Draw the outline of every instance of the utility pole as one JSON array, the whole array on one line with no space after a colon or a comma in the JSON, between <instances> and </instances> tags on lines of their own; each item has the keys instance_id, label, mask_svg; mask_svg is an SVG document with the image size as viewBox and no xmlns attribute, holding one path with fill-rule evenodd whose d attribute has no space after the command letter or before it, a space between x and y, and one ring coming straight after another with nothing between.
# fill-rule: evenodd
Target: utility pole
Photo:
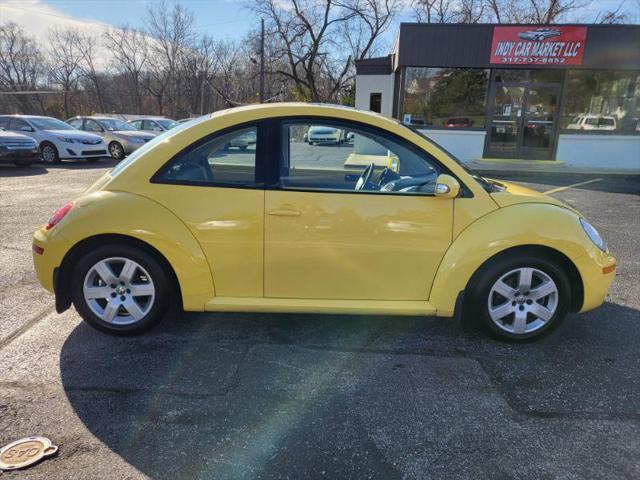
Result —
<instances>
[{"instance_id":1,"label":"utility pole","mask_svg":"<svg viewBox=\"0 0 640 480\"><path fill-rule=\"evenodd\" d=\"M265 97L265 90L264 92L265 86L264 84L265 78L264 49L265 31L264 23L264 19L261 19L261 30L260 53L260 93L259 91L260 99L260 103L264 103Z\"/></svg>"}]
</instances>

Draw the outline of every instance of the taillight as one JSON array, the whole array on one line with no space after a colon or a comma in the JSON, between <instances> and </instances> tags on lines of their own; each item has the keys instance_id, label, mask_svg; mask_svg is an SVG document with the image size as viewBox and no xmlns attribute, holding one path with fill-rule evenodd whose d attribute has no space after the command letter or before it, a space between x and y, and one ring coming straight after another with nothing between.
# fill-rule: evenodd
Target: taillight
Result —
<instances>
[{"instance_id":1,"label":"taillight","mask_svg":"<svg viewBox=\"0 0 640 480\"><path fill-rule=\"evenodd\" d=\"M50 230L61 221L64 217L71 209L73 205L73 202L69 202L54 212L53 216L49 220L45 227L46 230Z\"/></svg>"}]
</instances>

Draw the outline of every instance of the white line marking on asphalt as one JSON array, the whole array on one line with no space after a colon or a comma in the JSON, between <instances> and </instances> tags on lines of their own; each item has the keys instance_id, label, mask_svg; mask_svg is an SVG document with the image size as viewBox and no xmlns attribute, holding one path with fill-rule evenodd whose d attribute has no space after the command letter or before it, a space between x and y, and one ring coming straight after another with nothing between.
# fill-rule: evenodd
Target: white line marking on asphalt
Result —
<instances>
[{"instance_id":1,"label":"white line marking on asphalt","mask_svg":"<svg viewBox=\"0 0 640 480\"><path fill-rule=\"evenodd\" d=\"M597 179L593 179L586 181L582 182L561 187L556 188L543 192L545 194L549 194L558 192L585 185L602 181L602 178L595 178Z\"/></svg>"}]
</instances>

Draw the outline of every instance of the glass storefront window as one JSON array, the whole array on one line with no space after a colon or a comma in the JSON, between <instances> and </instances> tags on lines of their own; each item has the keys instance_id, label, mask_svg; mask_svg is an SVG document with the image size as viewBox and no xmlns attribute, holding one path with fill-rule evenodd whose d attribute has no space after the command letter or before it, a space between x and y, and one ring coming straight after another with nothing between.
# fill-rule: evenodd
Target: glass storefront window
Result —
<instances>
[{"instance_id":1,"label":"glass storefront window","mask_svg":"<svg viewBox=\"0 0 640 480\"><path fill-rule=\"evenodd\" d=\"M495 80L498 83L562 83L563 70L541 69L496 69Z\"/></svg>"},{"instance_id":2,"label":"glass storefront window","mask_svg":"<svg viewBox=\"0 0 640 480\"><path fill-rule=\"evenodd\" d=\"M613 71L571 70L567 72L564 105L561 120L561 128L578 131L612 131L634 133L640 134L640 71Z\"/></svg>"},{"instance_id":3,"label":"glass storefront window","mask_svg":"<svg viewBox=\"0 0 640 480\"><path fill-rule=\"evenodd\" d=\"M437 68L407 67L405 77L403 111L403 122L416 126L458 128L485 127L485 110L489 76L489 69Z\"/></svg>"}]
</instances>

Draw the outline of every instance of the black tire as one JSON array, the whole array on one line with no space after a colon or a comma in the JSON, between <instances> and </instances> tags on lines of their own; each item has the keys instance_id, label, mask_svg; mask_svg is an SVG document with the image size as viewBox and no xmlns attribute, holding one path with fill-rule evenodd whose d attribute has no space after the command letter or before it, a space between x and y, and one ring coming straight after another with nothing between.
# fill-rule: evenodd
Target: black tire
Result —
<instances>
[{"instance_id":1,"label":"black tire","mask_svg":"<svg viewBox=\"0 0 640 480\"><path fill-rule=\"evenodd\" d=\"M42 159L45 164L55 164L60 162L59 154L57 148L52 143L48 142L44 142L39 146Z\"/></svg>"},{"instance_id":2,"label":"black tire","mask_svg":"<svg viewBox=\"0 0 640 480\"><path fill-rule=\"evenodd\" d=\"M485 265L475 273L465 291L464 322L468 325L477 325L497 339L513 342L526 342L539 339L547 335L560 325L569 310L571 297L571 287L566 273L556 262L542 255L533 255L528 253L499 257ZM504 275L519 268L533 268L542 272L551 278L557 287L557 304L554 315L539 328L530 332L516 334L505 330L492 320L489 310L489 295L494 284ZM530 322L532 317L528 316L526 322Z\"/></svg>"},{"instance_id":3,"label":"black tire","mask_svg":"<svg viewBox=\"0 0 640 480\"><path fill-rule=\"evenodd\" d=\"M91 250L80 259L73 268L71 279L71 294L73 303L80 316L91 326L103 332L114 335L132 335L141 333L151 328L160 322L166 311L171 290L169 277L159 261L151 254L142 249L127 245L119 244L111 244L102 246ZM141 319L129 324L121 325L107 322L101 318L92 310L84 296L83 288L85 279L90 269L100 261L114 257L118 257L132 260L137 263L148 273L155 288L155 295L148 311Z\"/></svg>"},{"instance_id":4,"label":"black tire","mask_svg":"<svg viewBox=\"0 0 640 480\"><path fill-rule=\"evenodd\" d=\"M120 143L116 141L111 141L113 142L110 142L108 147L109 153L111 157L119 161L125 158L125 152L123 147Z\"/></svg>"}]
</instances>

